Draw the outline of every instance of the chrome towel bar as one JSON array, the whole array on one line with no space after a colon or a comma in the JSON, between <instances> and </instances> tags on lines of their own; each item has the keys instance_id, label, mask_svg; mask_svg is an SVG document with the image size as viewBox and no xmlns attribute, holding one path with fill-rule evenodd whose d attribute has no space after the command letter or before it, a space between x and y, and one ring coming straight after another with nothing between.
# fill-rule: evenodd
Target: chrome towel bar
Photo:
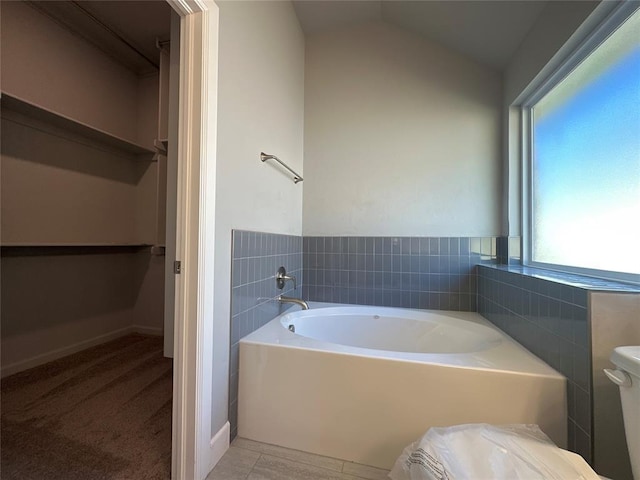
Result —
<instances>
[{"instance_id":1,"label":"chrome towel bar","mask_svg":"<svg viewBox=\"0 0 640 480\"><path fill-rule=\"evenodd\" d=\"M260 155L260 159L263 163L264 161L273 159L281 165L290 172L293 176L293 180L295 184L303 181L303 178L282 161L274 155L267 154L262 151Z\"/></svg>"}]
</instances>

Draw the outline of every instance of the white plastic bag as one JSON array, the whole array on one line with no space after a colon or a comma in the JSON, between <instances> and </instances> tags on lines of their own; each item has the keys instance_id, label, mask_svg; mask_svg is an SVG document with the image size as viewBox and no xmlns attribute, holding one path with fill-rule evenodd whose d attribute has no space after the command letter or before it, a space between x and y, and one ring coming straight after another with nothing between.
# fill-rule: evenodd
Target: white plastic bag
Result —
<instances>
[{"instance_id":1,"label":"white plastic bag","mask_svg":"<svg viewBox=\"0 0 640 480\"><path fill-rule=\"evenodd\" d=\"M598 476L580 456L559 448L535 425L514 425L496 426L485 424L470 424L444 428L432 428L419 440L406 447L396 462L389 475L392 480L599 480Z\"/></svg>"}]
</instances>

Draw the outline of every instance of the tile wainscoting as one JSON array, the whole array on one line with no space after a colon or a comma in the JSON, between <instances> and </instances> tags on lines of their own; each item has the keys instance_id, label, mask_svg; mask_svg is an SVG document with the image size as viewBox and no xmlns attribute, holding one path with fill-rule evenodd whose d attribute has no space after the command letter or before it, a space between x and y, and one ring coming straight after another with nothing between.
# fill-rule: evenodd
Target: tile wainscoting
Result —
<instances>
[{"instance_id":1,"label":"tile wainscoting","mask_svg":"<svg viewBox=\"0 0 640 480\"><path fill-rule=\"evenodd\" d=\"M307 237L238 230L233 230L230 351L229 394L229 417L232 439L237 435L237 409L239 358L239 340L277 316L283 309L275 299L279 294L301 297L305 300L417 308L475 311L477 307L475 264L497 262L496 237ZM298 288L295 292L292 284L288 281L283 291L277 290L274 278L276 270L281 265L297 278Z\"/></svg>"},{"instance_id":2,"label":"tile wainscoting","mask_svg":"<svg viewBox=\"0 0 640 480\"><path fill-rule=\"evenodd\" d=\"M569 429L568 448L581 454L587 461L591 461L591 397L589 336L587 318L587 292L583 289L520 274L496 268L480 266L478 270L478 312L520 343L537 356L567 377Z\"/></svg>"},{"instance_id":3,"label":"tile wainscoting","mask_svg":"<svg viewBox=\"0 0 640 480\"><path fill-rule=\"evenodd\" d=\"M231 303L230 367L229 384L229 419L231 427L231 438L235 438L237 431L237 407L239 360L239 340L264 325L281 313L285 308L277 302L276 297L281 294L300 297L303 290L302 249L302 237L269 233L232 230ZM275 274L279 266L285 266L288 275L296 276L298 289L294 291L292 282L287 282L283 290L276 289Z\"/></svg>"},{"instance_id":4,"label":"tile wainscoting","mask_svg":"<svg viewBox=\"0 0 640 480\"><path fill-rule=\"evenodd\" d=\"M477 311L475 265L485 263L491 264L497 261L497 237L352 237L305 236L303 240L305 289L304 294L306 299L316 301L411 308L465 311Z\"/></svg>"},{"instance_id":5,"label":"tile wainscoting","mask_svg":"<svg viewBox=\"0 0 640 480\"><path fill-rule=\"evenodd\" d=\"M610 407L618 401L617 387L604 382L600 374L603 367L609 367L608 356L613 345L635 338L640 342L640 290L634 286L518 266L520 251L520 237L378 237L296 236L233 230L231 315L229 413L232 439L237 435L237 413L239 340L280 314L284 310L275 299L280 294L300 297L304 300L411 308L477 311L568 378L569 448L580 454L602 474L618 478L616 464L624 465L625 447L620 419L613 430L604 417L621 416L619 406ZM617 308L607 308L616 293L625 306L622 310L638 317L632 335L626 326L629 322L616 316ZM289 281L283 291L277 290L274 275L280 264L299 280L297 292ZM605 343L597 336L606 330L608 336ZM618 454L611 454L615 444Z\"/></svg>"},{"instance_id":6,"label":"tile wainscoting","mask_svg":"<svg viewBox=\"0 0 640 480\"><path fill-rule=\"evenodd\" d=\"M512 265L479 265L478 270L478 312L568 378L567 385L569 449L582 455L600 474L615 478L627 478L630 473L624 438L618 388L605 378L602 369L612 367L608 358L614 346L640 342L640 288L633 285L570 274Z\"/></svg>"}]
</instances>

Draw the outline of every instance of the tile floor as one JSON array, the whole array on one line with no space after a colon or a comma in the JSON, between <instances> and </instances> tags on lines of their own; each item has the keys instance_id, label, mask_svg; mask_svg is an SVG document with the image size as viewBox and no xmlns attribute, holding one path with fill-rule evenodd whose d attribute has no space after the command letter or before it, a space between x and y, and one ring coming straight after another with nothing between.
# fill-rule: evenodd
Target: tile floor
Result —
<instances>
[{"instance_id":1,"label":"tile floor","mask_svg":"<svg viewBox=\"0 0 640 480\"><path fill-rule=\"evenodd\" d=\"M209 475L206 480L363 480L388 480L388 471L377 468L272 445L241 438L236 438L229 449Z\"/></svg>"}]
</instances>

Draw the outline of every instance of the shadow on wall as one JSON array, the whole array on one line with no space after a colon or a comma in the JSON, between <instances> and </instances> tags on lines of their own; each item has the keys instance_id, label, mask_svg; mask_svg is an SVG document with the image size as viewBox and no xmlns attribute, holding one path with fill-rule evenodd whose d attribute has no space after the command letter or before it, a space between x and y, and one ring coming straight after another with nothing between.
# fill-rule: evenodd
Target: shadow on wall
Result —
<instances>
[{"instance_id":1,"label":"shadow on wall","mask_svg":"<svg viewBox=\"0 0 640 480\"><path fill-rule=\"evenodd\" d=\"M134 247L75 247L71 255L65 247L38 248L34 249L4 247L2 257L2 337L37 331L44 326L48 327L65 324L134 308L137 293L133 268L138 249Z\"/></svg>"}]
</instances>

